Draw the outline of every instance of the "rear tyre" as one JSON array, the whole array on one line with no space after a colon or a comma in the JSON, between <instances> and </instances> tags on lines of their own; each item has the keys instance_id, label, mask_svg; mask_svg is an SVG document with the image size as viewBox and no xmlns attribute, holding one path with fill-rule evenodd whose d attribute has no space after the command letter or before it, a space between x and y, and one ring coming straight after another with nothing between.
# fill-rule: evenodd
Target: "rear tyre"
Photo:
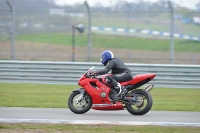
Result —
<instances>
[{"instance_id":1,"label":"rear tyre","mask_svg":"<svg viewBox=\"0 0 200 133\"><path fill-rule=\"evenodd\" d=\"M88 92L85 92L82 99L80 101L79 98L82 94L78 91L75 92L73 92L70 96L68 100L68 106L71 111L77 114L81 114L85 113L90 110L90 109L92 106L92 101L91 97L86 93Z\"/></svg>"},{"instance_id":2,"label":"rear tyre","mask_svg":"<svg viewBox=\"0 0 200 133\"><path fill-rule=\"evenodd\" d=\"M153 103L152 97L149 92L142 90L136 90L132 92L127 95L134 97L137 101L136 102L132 102L135 104L130 104L126 103L125 106L128 112L134 115L143 115L147 113L151 108Z\"/></svg>"}]
</instances>

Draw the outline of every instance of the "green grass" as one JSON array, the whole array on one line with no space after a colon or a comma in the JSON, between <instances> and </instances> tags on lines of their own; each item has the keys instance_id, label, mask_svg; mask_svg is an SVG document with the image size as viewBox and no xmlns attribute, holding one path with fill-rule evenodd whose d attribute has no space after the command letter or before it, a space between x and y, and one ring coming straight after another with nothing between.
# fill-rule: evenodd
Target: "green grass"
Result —
<instances>
[{"instance_id":1,"label":"green grass","mask_svg":"<svg viewBox=\"0 0 200 133\"><path fill-rule=\"evenodd\" d=\"M30 84L0 84L0 106L17 107L43 107L62 108L67 107L67 101L68 97L73 89L74 89L79 86L60 85L50 85Z\"/></svg>"},{"instance_id":2,"label":"green grass","mask_svg":"<svg viewBox=\"0 0 200 133\"><path fill-rule=\"evenodd\" d=\"M154 103L153 104L153 109L156 110L165 110L182 111L200 111L200 89L195 89L187 88L183 89L171 88L154 88L150 93L152 94Z\"/></svg>"},{"instance_id":3,"label":"green grass","mask_svg":"<svg viewBox=\"0 0 200 133\"><path fill-rule=\"evenodd\" d=\"M5 107L20 107L53 108L66 108L67 106L67 101L69 96L74 89L79 88L79 86L71 85L53 85L31 84L16 84L0 83L0 106ZM154 88L151 92L153 99L153 105L152 110L157 110L178 111L196 111L200 112L200 89L188 89L166 88Z\"/></svg>"},{"instance_id":4,"label":"green grass","mask_svg":"<svg viewBox=\"0 0 200 133\"><path fill-rule=\"evenodd\" d=\"M128 26L127 19L127 18L122 19L116 18L108 18L102 17L104 18L96 18L93 20L93 24L94 26L105 27L110 27L121 28L125 28L129 27L131 29L137 28L138 29L148 29L161 31L165 31L166 32L170 30L168 29L170 29L168 25L163 25L159 24L161 25L154 23L150 23L143 21L145 22L135 22L137 21L131 22L133 21L129 20L129 24Z\"/></svg>"},{"instance_id":5,"label":"green grass","mask_svg":"<svg viewBox=\"0 0 200 133\"><path fill-rule=\"evenodd\" d=\"M14 131L15 133L28 132L32 132L53 133L57 132L62 133L106 133L151 133L199 133L200 128L198 127L172 127L152 126L137 126L115 125L81 125L61 124L6 124L0 123L0 130L3 132L12 132Z\"/></svg>"},{"instance_id":6,"label":"green grass","mask_svg":"<svg viewBox=\"0 0 200 133\"><path fill-rule=\"evenodd\" d=\"M119 36L103 35L93 34L92 47L101 48L113 48L113 45L115 48L122 49L138 50L151 51L169 51L170 47L170 41L168 40L161 39L141 38L123 36L117 35ZM20 35L16 36L16 39L21 41L25 41L42 43L49 44L62 45L66 45L71 46L72 44L72 35L70 34L28 34L24 35ZM175 51L182 52L195 52L199 53L200 49L200 41L196 41L184 40L176 39L174 43ZM76 37L76 40L75 45L78 46L87 47L88 43L87 42L87 37L86 33L81 35L79 33Z\"/></svg>"}]
</instances>

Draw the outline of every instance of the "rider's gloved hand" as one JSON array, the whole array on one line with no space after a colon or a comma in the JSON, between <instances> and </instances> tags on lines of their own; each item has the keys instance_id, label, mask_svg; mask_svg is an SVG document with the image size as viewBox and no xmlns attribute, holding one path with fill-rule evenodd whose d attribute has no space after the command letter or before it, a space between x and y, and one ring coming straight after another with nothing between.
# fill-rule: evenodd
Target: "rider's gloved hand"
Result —
<instances>
[{"instance_id":1,"label":"rider's gloved hand","mask_svg":"<svg viewBox=\"0 0 200 133\"><path fill-rule=\"evenodd\" d=\"M98 71L92 71L91 74L95 76L99 75L98 74Z\"/></svg>"}]
</instances>

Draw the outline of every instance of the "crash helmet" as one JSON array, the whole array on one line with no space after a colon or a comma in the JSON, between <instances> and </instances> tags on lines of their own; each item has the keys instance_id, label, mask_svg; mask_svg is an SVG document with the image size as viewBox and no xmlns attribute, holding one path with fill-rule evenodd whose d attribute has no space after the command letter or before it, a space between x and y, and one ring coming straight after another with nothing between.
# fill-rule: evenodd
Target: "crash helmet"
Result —
<instances>
[{"instance_id":1,"label":"crash helmet","mask_svg":"<svg viewBox=\"0 0 200 133\"><path fill-rule=\"evenodd\" d=\"M104 51L101 55L101 63L104 65L106 65L108 61L112 59L113 57L114 59L114 56L112 52L110 51Z\"/></svg>"}]
</instances>

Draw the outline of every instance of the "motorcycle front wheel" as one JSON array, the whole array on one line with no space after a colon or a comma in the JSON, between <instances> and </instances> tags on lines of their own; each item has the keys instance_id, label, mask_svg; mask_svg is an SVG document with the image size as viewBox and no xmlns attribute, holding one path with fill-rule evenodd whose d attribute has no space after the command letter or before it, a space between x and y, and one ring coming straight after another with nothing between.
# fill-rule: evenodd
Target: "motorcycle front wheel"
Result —
<instances>
[{"instance_id":1,"label":"motorcycle front wheel","mask_svg":"<svg viewBox=\"0 0 200 133\"><path fill-rule=\"evenodd\" d=\"M81 114L85 113L90 110L90 109L92 106L92 100L90 96L85 92L82 97L80 100L80 98L82 94L80 92L76 91L77 92L73 92L70 96L68 100L68 106L71 111L77 114Z\"/></svg>"},{"instance_id":2,"label":"motorcycle front wheel","mask_svg":"<svg viewBox=\"0 0 200 133\"><path fill-rule=\"evenodd\" d=\"M132 102L135 104L126 103L125 106L128 112L134 115L143 115L145 114L151 109L153 102L152 98L149 92L142 90L136 90L134 91L130 93L129 92L129 96L131 96L137 101Z\"/></svg>"}]
</instances>

